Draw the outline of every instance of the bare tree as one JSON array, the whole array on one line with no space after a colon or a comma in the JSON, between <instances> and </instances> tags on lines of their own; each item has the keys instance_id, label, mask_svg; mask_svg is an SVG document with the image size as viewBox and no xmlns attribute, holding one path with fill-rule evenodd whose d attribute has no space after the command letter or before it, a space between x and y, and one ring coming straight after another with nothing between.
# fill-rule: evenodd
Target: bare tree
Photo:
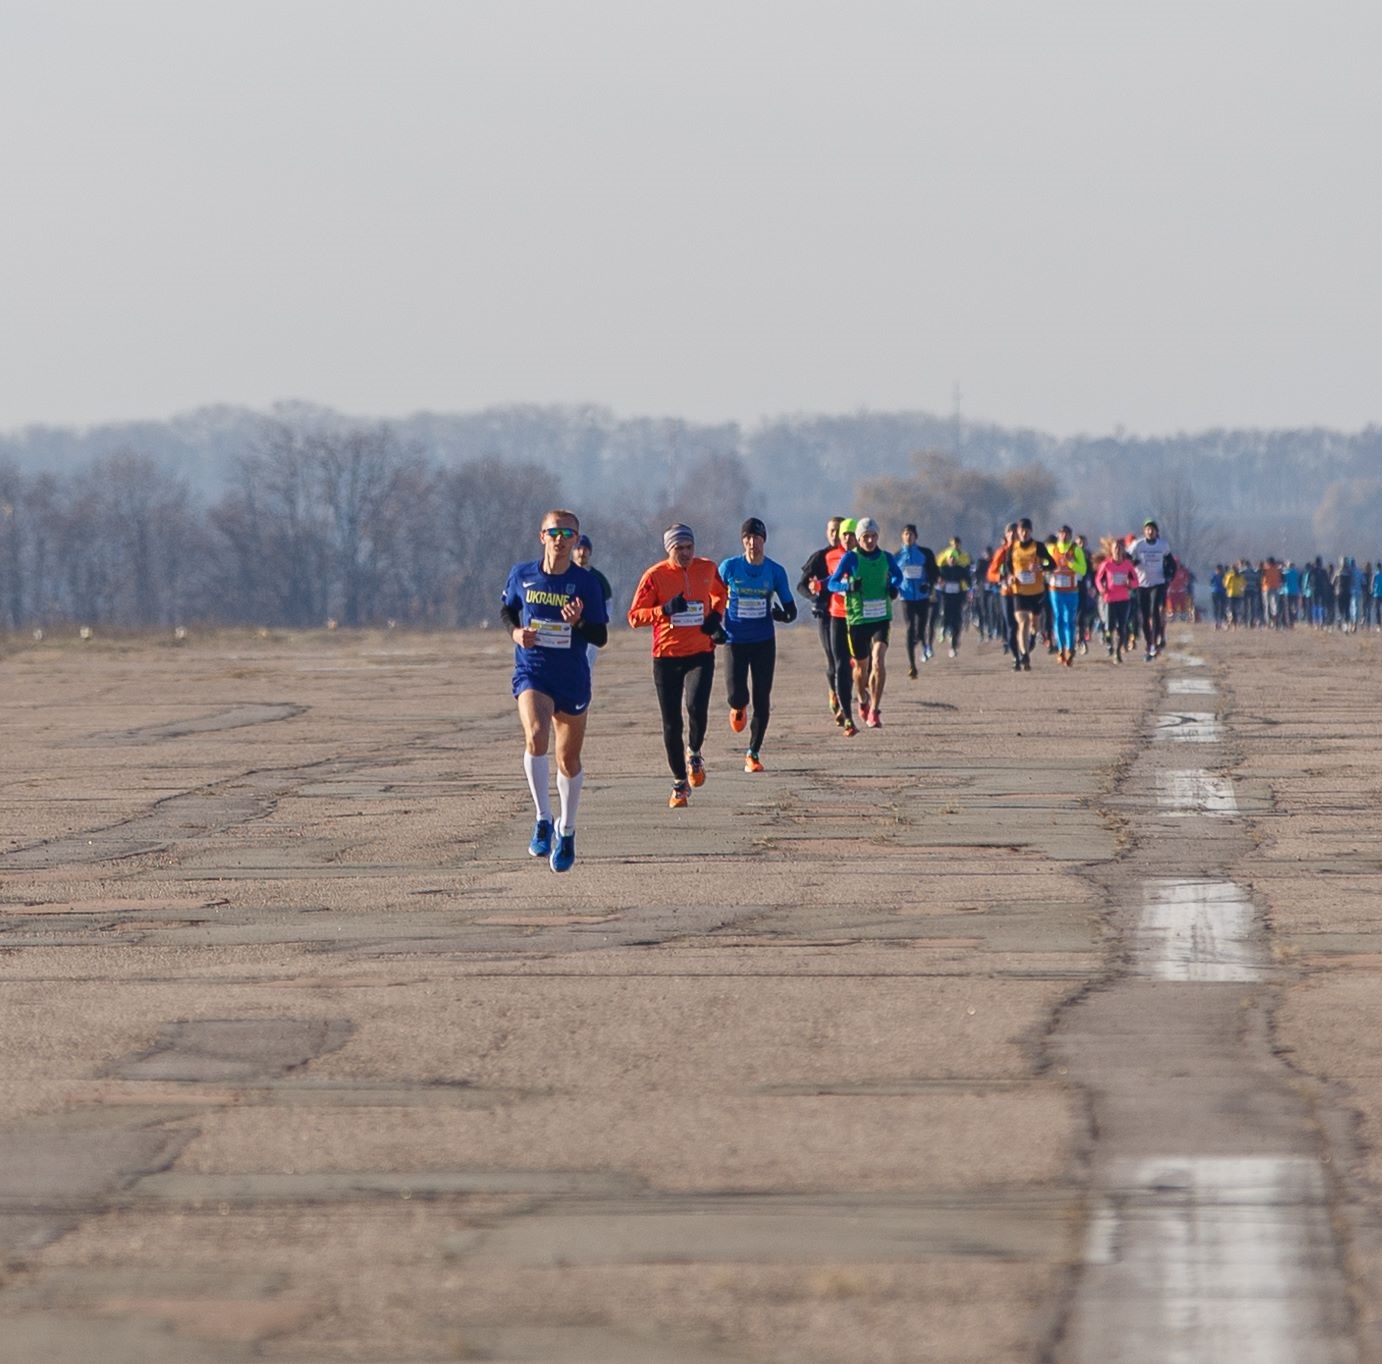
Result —
<instances>
[{"instance_id":1,"label":"bare tree","mask_svg":"<svg viewBox=\"0 0 1382 1364\"><path fill-rule=\"evenodd\" d=\"M321 624L328 612L329 527L318 494L318 481L309 432L283 421L266 422L257 449L237 462L237 488L220 509L217 524L230 541L246 600L257 604L273 622L300 627Z\"/></svg>"},{"instance_id":2,"label":"bare tree","mask_svg":"<svg viewBox=\"0 0 1382 1364\"><path fill-rule=\"evenodd\" d=\"M173 623L180 614L178 606L190 587L186 577L197 562L190 543L200 537L200 530L185 480L147 456L127 448L93 464L90 477L99 496L103 537L109 542L113 575L113 623L142 627Z\"/></svg>"},{"instance_id":3,"label":"bare tree","mask_svg":"<svg viewBox=\"0 0 1382 1364\"><path fill-rule=\"evenodd\" d=\"M116 552L110 532L109 520L103 515L102 496L92 479L79 477L73 494L59 504L55 522L54 548L57 563L61 565L62 614L68 619L86 623L108 624L115 620L119 577Z\"/></svg>"},{"instance_id":4,"label":"bare tree","mask_svg":"<svg viewBox=\"0 0 1382 1364\"><path fill-rule=\"evenodd\" d=\"M697 553L717 559L740 550L739 527L746 515L761 512L762 508L751 505L752 486L744 460L736 453L717 452L694 456L678 466L667 497L654 511L653 524L647 528L654 543L660 548L662 530L669 524L680 522L690 525L697 535Z\"/></svg>"},{"instance_id":5,"label":"bare tree","mask_svg":"<svg viewBox=\"0 0 1382 1364\"><path fill-rule=\"evenodd\" d=\"M540 557L537 533L543 511L563 504L559 481L544 466L534 463L510 463L484 458L446 472L441 478L440 497L444 525L455 575L452 586L455 623L465 625L496 616L505 572L511 558ZM496 554L496 546L503 546L504 553Z\"/></svg>"},{"instance_id":6,"label":"bare tree","mask_svg":"<svg viewBox=\"0 0 1382 1364\"><path fill-rule=\"evenodd\" d=\"M1367 546L1376 532L1376 509L1382 490L1382 479L1335 480L1326 486L1313 513L1311 522L1315 540L1325 557L1341 558L1350 554L1363 559L1369 552L1365 547L1360 553L1356 547Z\"/></svg>"},{"instance_id":7,"label":"bare tree","mask_svg":"<svg viewBox=\"0 0 1382 1364\"><path fill-rule=\"evenodd\" d=\"M377 616L376 607L387 560L403 527L399 496L406 474L421 462L416 453L404 451L388 426L381 425L315 435L308 445L319 482L333 573L333 596L339 601L338 616L346 626L358 626Z\"/></svg>"},{"instance_id":8,"label":"bare tree","mask_svg":"<svg viewBox=\"0 0 1382 1364\"><path fill-rule=\"evenodd\" d=\"M434 627L452 619L446 604L454 598L454 565L450 555L440 500L441 479L436 469L419 460L407 463L399 472L393 502L396 514L387 555L383 556L378 602L387 617Z\"/></svg>"},{"instance_id":9,"label":"bare tree","mask_svg":"<svg viewBox=\"0 0 1382 1364\"><path fill-rule=\"evenodd\" d=\"M877 516L887 533L894 533L905 522L916 522L923 539L937 546L956 533L974 550L995 541L1006 521L1029 515L1039 527L1048 523L1056 493L1055 479L1042 465L1027 465L999 474L968 468L950 455L935 451L918 453L913 459L914 471L910 477L871 479L858 487L855 500L858 510Z\"/></svg>"},{"instance_id":10,"label":"bare tree","mask_svg":"<svg viewBox=\"0 0 1382 1364\"><path fill-rule=\"evenodd\" d=\"M12 460L0 461L0 600L3 604L3 619L7 628L18 630L27 620L24 501L28 481Z\"/></svg>"},{"instance_id":11,"label":"bare tree","mask_svg":"<svg viewBox=\"0 0 1382 1364\"><path fill-rule=\"evenodd\" d=\"M1176 468L1163 479L1159 489L1159 513L1154 513L1159 528L1178 561L1197 571L1203 571L1202 567L1211 551L1209 546L1214 534L1213 522L1206 514L1192 479L1183 468ZM1263 545L1256 550L1259 556L1267 551Z\"/></svg>"},{"instance_id":12,"label":"bare tree","mask_svg":"<svg viewBox=\"0 0 1382 1364\"><path fill-rule=\"evenodd\" d=\"M62 589L57 570L60 560L56 545L61 513L59 504L65 493L53 474L39 474L21 489L21 501L17 504L24 578L26 623L42 623L63 618Z\"/></svg>"}]
</instances>

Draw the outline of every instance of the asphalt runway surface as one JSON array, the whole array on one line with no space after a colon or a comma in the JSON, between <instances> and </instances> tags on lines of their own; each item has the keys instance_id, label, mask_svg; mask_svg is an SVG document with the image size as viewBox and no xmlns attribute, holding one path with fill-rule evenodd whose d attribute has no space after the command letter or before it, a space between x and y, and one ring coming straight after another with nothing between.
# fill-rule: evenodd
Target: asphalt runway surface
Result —
<instances>
[{"instance_id":1,"label":"asphalt runway surface","mask_svg":"<svg viewBox=\"0 0 1382 1364\"><path fill-rule=\"evenodd\" d=\"M525 852L531 824L506 643L498 633L229 634L6 646L0 861L0 1359L117 1364L462 1360L730 1364L734 1361L1335 1364L1382 1360L1382 743L1377 682L1382 636L1230 633L1174 624L1168 657L1116 665L1097 648L1068 670L1043 656L1022 676L973 635L910 682L895 647L881 729L846 740L828 716L823 664L810 627L783 630L764 774L747 775L717 677L704 787L671 811L645 635L618 630L597 668L574 870L558 876Z\"/></svg>"}]
</instances>

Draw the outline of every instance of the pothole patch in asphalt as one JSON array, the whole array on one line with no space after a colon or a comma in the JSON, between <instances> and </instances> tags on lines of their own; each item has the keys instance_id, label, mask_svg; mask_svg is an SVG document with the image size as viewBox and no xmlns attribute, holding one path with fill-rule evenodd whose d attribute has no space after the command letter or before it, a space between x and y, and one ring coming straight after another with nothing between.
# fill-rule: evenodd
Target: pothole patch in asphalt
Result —
<instances>
[{"instance_id":1,"label":"pothole patch in asphalt","mask_svg":"<svg viewBox=\"0 0 1382 1364\"><path fill-rule=\"evenodd\" d=\"M116 1062L100 1073L105 1077L127 1080L175 1081L216 1083L272 1077L285 1074L316 1058L339 1049L350 1037L353 1026L345 1019L268 1019L208 1019L179 1021L165 1025L151 1048Z\"/></svg>"}]
</instances>

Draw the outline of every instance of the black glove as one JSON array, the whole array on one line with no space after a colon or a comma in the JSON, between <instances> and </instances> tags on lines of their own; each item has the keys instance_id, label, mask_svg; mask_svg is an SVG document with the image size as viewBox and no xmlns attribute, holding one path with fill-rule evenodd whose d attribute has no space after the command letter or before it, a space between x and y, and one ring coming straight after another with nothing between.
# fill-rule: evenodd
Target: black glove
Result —
<instances>
[{"instance_id":1,"label":"black glove","mask_svg":"<svg viewBox=\"0 0 1382 1364\"><path fill-rule=\"evenodd\" d=\"M688 604L684 594L680 593L662 606L664 615L669 616L687 611Z\"/></svg>"},{"instance_id":2,"label":"black glove","mask_svg":"<svg viewBox=\"0 0 1382 1364\"><path fill-rule=\"evenodd\" d=\"M716 644L727 644L727 637L721 626L722 615L716 611L710 611L700 629Z\"/></svg>"},{"instance_id":3,"label":"black glove","mask_svg":"<svg viewBox=\"0 0 1382 1364\"><path fill-rule=\"evenodd\" d=\"M772 607L771 614L774 620L783 623L789 623L796 619L797 613L795 602L787 605L776 604Z\"/></svg>"}]
</instances>

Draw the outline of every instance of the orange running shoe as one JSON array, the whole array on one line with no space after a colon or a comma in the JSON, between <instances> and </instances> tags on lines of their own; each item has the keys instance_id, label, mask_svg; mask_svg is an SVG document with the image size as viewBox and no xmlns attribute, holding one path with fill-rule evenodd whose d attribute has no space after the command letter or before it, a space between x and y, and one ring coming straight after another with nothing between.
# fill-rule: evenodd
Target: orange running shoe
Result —
<instances>
[{"instance_id":1,"label":"orange running shoe","mask_svg":"<svg viewBox=\"0 0 1382 1364\"><path fill-rule=\"evenodd\" d=\"M849 738L855 737L858 733L858 729L852 719L846 719L843 728L843 733L844 737Z\"/></svg>"},{"instance_id":2,"label":"orange running shoe","mask_svg":"<svg viewBox=\"0 0 1382 1364\"><path fill-rule=\"evenodd\" d=\"M764 771L764 767L755 752L749 751L746 755L744 765L744 769L746 773L760 773Z\"/></svg>"},{"instance_id":3,"label":"orange running shoe","mask_svg":"<svg viewBox=\"0 0 1382 1364\"><path fill-rule=\"evenodd\" d=\"M698 788L704 784L706 779L704 760L699 754L692 754L689 759L688 767L689 771L689 783L691 787Z\"/></svg>"},{"instance_id":4,"label":"orange running shoe","mask_svg":"<svg viewBox=\"0 0 1382 1364\"><path fill-rule=\"evenodd\" d=\"M668 802L669 808L683 808L689 806L689 785L680 782L674 784Z\"/></svg>"},{"instance_id":5,"label":"orange running shoe","mask_svg":"<svg viewBox=\"0 0 1382 1364\"><path fill-rule=\"evenodd\" d=\"M731 730L735 732L741 732L747 727L747 713L745 708L730 708L729 722Z\"/></svg>"}]
</instances>

